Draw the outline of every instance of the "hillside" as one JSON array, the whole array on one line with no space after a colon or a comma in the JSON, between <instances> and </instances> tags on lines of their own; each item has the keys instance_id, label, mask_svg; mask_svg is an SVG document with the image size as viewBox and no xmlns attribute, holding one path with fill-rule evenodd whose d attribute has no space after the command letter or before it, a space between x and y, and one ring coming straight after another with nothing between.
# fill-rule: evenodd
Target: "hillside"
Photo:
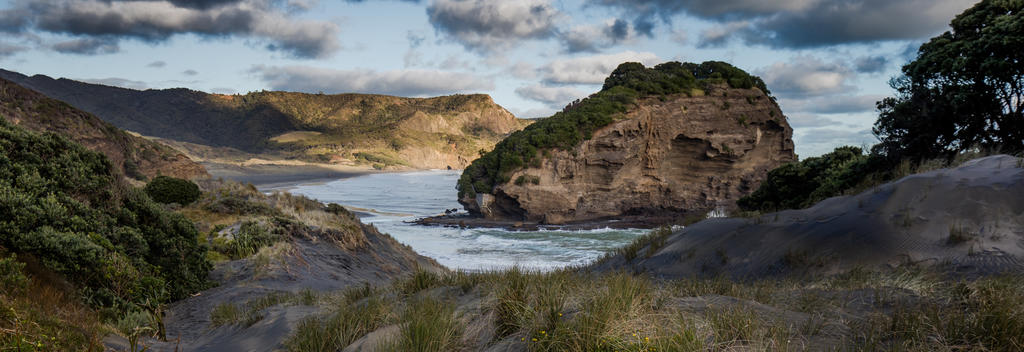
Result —
<instances>
[{"instance_id":1,"label":"hillside","mask_svg":"<svg viewBox=\"0 0 1024 352\"><path fill-rule=\"evenodd\" d=\"M829 198L809 208L757 215L749 218L710 219L649 239L648 243L635 247L631 253L614 256L595 266L597 271L614 271L626 268L664 278L726 275L739 278L775 276L793 273L831 274L857 269L874 270L917 265L952 269L971 276L1024 270L1024 205L1024 168L1021 159L1006 154L972 160L961 166L917 174L875 187L856 195Z\"/></svg>"},{"instance_id":2,"label":"hillside","mask_svg":"<svg viewBox=\"0 0 1024 352\"><path fill-rule=\"evenodd\" d=\"M0 79L0 116L15 124L30 130L40 132L54 132L65 136L89 149L104 154L119 173L133 179L144 180L160 174L188 179L209 176L202 166L194 162L180 152L162 144L129 134L100 119L93 115L4 79Z\"/></svg>"},{"instance_id":3,"label":"hillside","mask_svg":"<svg viewBox=\"0 0 1024 352\"><path fill-rule=\"evenodd\" d=\"M194 145L192 155L214 159L233 152L209 153L221 146L271 159L295 159L317 163L399 168L462 168L482 150L489 150L506 135L529 123L516 118L486 95L458 95L428 98L405 98L379 95L353 94L326 95L284 92L254 92L243 95L210 94L181 88L143 91L85 83L62 78L56 79L40 75L30 77L13 72L0 70L0 76L94 114L118 127L145 135L184 142L179 148Z\"/></svg>"},{"instance_id":4,"label":"hillside","mask_svg":"<svg viewBox=\"0 0 1024 352\"><path fill-rule=\"evenodd\" d=\"M602 90L554 115L513 134L465 170L458 184L460 202L471 212L488 218L558 224L632 215L657 216L703 212L719 207L733 207L736 200L756 189L769 170L795 160L791 127L761 80L725 63L711 62L700 64L670 62L649 69L635 63L623 63L608 77Z\"/></svg>"}]
</instances>

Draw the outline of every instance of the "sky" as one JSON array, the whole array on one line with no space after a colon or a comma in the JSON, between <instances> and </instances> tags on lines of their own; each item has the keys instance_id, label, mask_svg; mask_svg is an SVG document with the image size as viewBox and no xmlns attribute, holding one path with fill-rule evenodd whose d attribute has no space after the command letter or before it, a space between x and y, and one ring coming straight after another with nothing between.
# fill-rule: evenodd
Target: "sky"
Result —
<instances>
[{"instance_id":1,"label":"sky","mask_svg":"<svg viewBox=\"0 0 1024 352\"><path fill-rule=\"evenodd\" d=\"M137 89L184 87L213 93L230 94L269 90L334 93L369 93L419 97L483 92L520 118L547 117L573 100L599 91L604 78L621 62L634 61L650 66L666 61L701 62L710 60L725 61L763 78L793 127L797 154L802 158L823 154L840 145L870 146L876 142L869 129L877 116L875 102L894 93L887 82L898 74L901 66L913 59L920 44L949 29L949 20L977 2L973 0L274 0L0 0L0 68L31 75L39 74Z\"/></svg>"}]
</instances>

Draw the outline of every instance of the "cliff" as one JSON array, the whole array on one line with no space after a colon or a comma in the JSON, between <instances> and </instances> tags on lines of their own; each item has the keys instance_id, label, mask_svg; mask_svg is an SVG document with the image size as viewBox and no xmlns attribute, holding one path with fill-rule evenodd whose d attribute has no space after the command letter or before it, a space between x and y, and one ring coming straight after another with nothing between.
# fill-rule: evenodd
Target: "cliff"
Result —
<instances>
[{"instance_id":1,"label":"cliff","mask_svg":"<svg viewBox=\"0 0 1024 352\"><path fill-rule=\"evenodd\" d=\"M428 98L409 98L364 94L341 94L333 95L284 92L254 92L243 95L209 94L184 88L143 91L99 85L38 75L30 77L13 72L0 70L0 76L89 112L118 127L145 135L177 141L193 156L214 159L235 154L234 150L256 155L264 159L291 159L317 163L373 166L379 168L463 168L482 150L489 150L504 137L530 123L516 118L486 95L458 95ZM218 150L227 150L223 153L210 153Z\"/></svg>"},{"instance_id":2,"label":"cliff","mask_svg":"<svg viewBox=\"0 0 1024 352\"><path fill-rule=\"evenodd\" d=\"M524 166L497 173L495 185L488 191L484 182L472 183L472 192L461 192L460 201L470 212L497 219L521 220L554 224L629 215L659 215L703 212L720 207L734 208L735 201L757 188L770 169L796 160L791 138L792 129L760 80L739 71L732 73L737 77L750 77L757 85L731 84L718 80L693 80L698 87L665 94L639 94L606 124L583 134L578 143L568 147L540 148L529 162L520 162ZM596 103L585 100L566 110L580 109ZM602 94L622 87L606 83ZM661 79L667 81L676 78L673 73ZM557 115L548 119L565 119L566 115ZM466 170L479 174L478 170Z\"/></svg>"},{"instance_id":3,"label":"cliff","mask_svg":"<svg viewBox=\"0 0 1024 352\"><path fill-rule=\"evenodd\" d=\"M162 175L188 179L209 177L205 169L180 152L162 144L129 134L90 114L4 79L0 79L0 116L15 124L32 131L41 132L52 132L63 135L89 149L106 155L117 172L129 178L142 180Z\"/></svg>"}]
</instances>

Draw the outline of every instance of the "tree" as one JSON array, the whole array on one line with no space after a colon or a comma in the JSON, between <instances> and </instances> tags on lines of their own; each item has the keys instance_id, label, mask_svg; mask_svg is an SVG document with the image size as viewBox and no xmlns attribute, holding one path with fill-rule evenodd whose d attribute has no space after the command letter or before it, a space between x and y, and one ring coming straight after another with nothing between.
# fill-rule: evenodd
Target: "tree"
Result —
<instances>
[{"instance_id":1,"label":"tree","mask_svg":"<svg viewBox=\"0 0 1024 352\"><path fill-rule=\"evenodd\" d=\"M997 149L1013 153L1024 151L1024 46L1024 0L984 0L954 18L951 24L952 30L933 38L919 48L918 57L902 68L903 75L892 80L890 84L897 92L897 96L877 103L880 115L873 128L881 143L873 148L875 152L884 155L890 160L909 159L913 161L937 157L950 157L971 148Z\"/></svg>"}]
</instances>

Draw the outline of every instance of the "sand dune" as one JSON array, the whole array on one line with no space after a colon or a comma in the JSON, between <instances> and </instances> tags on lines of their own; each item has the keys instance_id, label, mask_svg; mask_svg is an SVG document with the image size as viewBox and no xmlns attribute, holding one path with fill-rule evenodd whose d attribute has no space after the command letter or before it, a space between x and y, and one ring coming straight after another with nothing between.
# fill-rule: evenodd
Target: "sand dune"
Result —
<instances>
[{"instance_id":1,"label":"sand dune","mask_svg":"<svg viewBox=\"0 0 1024 352\"><path fill-rule=\"evenodd\" d=\"M620 255L593 266L598 271L628 269L668 278L726 274L735 277L762 277L799 272L827 274L858 268L873 269L898 267L909 264L946 266L965 275L1024 270L1024 170L1018 157L999 155L974 160L956 168L942 169L910 176L866 191L858 195L829 198L810 208L765 214L755 218L710 219L673 232L661 248L646 247L631 261Z\"/></svg>"}]
</instances>

